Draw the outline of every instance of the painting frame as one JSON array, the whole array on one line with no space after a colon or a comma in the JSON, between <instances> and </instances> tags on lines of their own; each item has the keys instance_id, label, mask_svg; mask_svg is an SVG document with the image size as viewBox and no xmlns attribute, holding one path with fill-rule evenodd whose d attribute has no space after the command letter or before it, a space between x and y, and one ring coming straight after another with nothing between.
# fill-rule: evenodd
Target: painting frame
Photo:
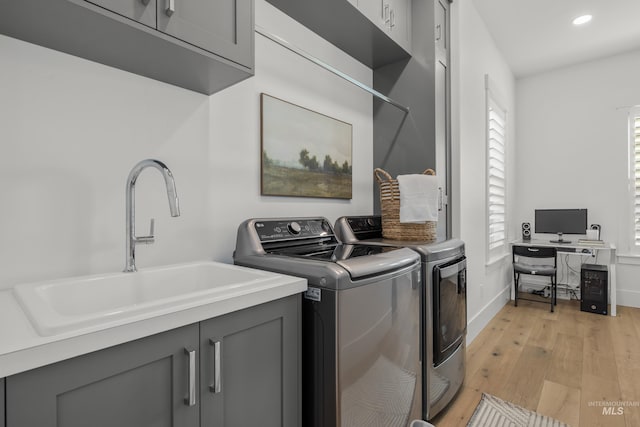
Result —
<instances>
[{"instance_id":1,"label":"painting frame","mask_svg":"<svg viewBox=\"0 0 640 427\"><path fill-rule=\"evenodd\" d=\"M265 93L260 93L260 138L261 158L260 179L261 195L268 196L300 197L342 199L352 199L353 187L352 171L353 157L353 125L338 119Z\"/></svg>"}]
</instances>

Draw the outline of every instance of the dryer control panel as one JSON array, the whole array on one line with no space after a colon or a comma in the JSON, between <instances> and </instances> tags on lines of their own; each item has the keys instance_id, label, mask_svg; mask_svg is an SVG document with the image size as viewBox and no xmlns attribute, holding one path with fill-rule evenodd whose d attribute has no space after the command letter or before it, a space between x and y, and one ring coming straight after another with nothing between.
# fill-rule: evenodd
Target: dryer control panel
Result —
<instances>
[{"instance_id":1,"label":"dryer control panel","mask_svg":"<svg viewBox=\"0 0 640 427\"><path fill-rule=\"evenodd\" d=\"M380 215L371 215L369 216L352 216L339 218L336 222L335 229L338 237L342 242L355 243L363 240L372 239L379 239L383 238L382 219Z\"/></svg>"},{"instance_id":2,"label":"dryer control panel","mask_svg":"<svg viewBox=\"0 0 640 427\"><path fill-rule=\"evenodd\" d=\"M351 229L354 233L382 231L382 221L380 216L362 216L360 217L347 217L346 219Z\"/></svg>"}]
</instances>

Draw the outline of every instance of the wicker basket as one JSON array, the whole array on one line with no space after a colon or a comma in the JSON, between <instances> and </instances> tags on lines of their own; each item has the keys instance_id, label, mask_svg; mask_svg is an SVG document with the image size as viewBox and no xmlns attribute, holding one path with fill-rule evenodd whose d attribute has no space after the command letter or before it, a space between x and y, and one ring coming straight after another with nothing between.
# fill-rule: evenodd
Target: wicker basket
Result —
<instances>
[{"instance_id":1,"label":"wicker basket","mask_svg":"<svg viewBox=\"0 0 640 427\"><path fill-rule=\"evenodd\" d=\"M431 241L436 239L436 222L430 221L423 223L400 223L400 194L398 181L393 179L391 175L382 169L376 168L374 171L374 175L380 187L380 194L383 237L388 239L397 240L426 241ZM432 169L427 169L422 173L426 175L436 175Z\"/></svg>"}]
</instances>

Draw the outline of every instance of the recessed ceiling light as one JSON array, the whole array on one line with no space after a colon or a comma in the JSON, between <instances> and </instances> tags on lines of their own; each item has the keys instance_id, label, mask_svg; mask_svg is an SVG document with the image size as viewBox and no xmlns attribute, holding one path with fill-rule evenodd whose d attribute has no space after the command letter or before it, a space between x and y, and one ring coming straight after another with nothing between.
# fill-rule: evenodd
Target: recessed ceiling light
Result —
<instances>
[{"instance_id":1,"label":"recessed ceiling light","mask_svg":"<svg viewBox=\"0 0 640 427\"><path fill-rule=\"evenodd\" d=\"M572 21L575 26L586 24L592 20L592 15L586 14L587 15L583 15L576 18Z\"/></svg>"}]
</instances>

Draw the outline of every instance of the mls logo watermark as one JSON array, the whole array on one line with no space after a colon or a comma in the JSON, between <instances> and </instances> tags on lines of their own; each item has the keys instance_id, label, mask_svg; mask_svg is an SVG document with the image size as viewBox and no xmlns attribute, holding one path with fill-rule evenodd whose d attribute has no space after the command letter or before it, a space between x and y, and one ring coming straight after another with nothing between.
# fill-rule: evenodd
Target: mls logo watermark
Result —
<instances>
[{"instance_id":1,"label":"mls logo watermark","mask_svg":"<svg viewBox=\"0 0 640 427\"><path fill-rule=\"evenodd\" d=\"M620 406L617 407L613 406L602 407L602 415L623 415L624 413L624 407Z\"/></svg>"},{"instance_id":2,"label":"mls logo watermark","mask_svg":"<svg viewBox=\"0 0 640 427\"><path fill-rule=\"evenodd\" d=\"M602 415L617 416L625 415L625 408L634 407L640 407L640 401L590 401L587 406L594 407L602 407Z\"/></svg>"}]
</instances>

